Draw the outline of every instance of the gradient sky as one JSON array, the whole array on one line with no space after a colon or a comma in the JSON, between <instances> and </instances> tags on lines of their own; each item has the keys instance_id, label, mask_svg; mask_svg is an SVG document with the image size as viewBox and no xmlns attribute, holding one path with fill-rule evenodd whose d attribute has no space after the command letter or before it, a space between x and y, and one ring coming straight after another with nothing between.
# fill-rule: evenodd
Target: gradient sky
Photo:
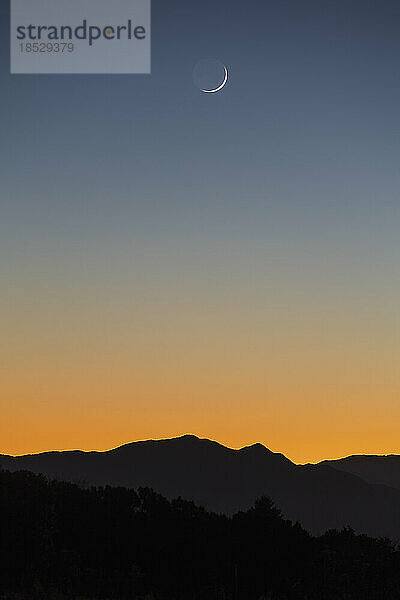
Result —
<instances>
[{"instance_id":1,"label":"gradient sky","mask_svg":"<svg viewBox=\"0 0 400 600\"><path fill-rule=\"evenodd\" d=\"M259 441L301 463L355 453L400 453L400 332L399 309L400 285L400 3L396 0L274 0L270 1L204 0L197 2L153 0L151 76L9 76L9 8L0 4L0 452L13 454L65 448L106 449L133 440L193 433L236 447ZM192 70L197 60L212 56L229 66L230 82L219 94L202 94L193 83Z\"/></svg>"}]
</instances>

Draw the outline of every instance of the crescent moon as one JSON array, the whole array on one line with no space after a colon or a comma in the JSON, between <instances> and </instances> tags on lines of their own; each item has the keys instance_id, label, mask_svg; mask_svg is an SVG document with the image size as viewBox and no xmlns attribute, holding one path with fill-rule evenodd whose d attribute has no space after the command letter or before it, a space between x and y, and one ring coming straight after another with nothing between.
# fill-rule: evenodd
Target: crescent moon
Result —
<instances>
[{"instance_id":1,"label":"crescent moon","mask_svg":"<svg viewBox=\"0 0 400 600\"><path fill-rule=\"evenodd\" d=\"M226 67L224 65L224 70L225 72L223 81L217 88L209 90L205 89L200 90L205 93L215 93L221 90L226 84L228 80L228 71Z\"/></svg>"}]
</instances>

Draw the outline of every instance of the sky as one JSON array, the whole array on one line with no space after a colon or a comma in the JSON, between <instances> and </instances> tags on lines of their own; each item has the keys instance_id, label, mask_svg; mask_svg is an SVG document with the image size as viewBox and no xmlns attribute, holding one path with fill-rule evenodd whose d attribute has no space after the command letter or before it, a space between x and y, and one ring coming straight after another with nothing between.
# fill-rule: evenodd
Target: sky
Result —
<instances>
[{"instance_id":1,"label":"sky","mask_svg":"<svg viewBox=\"0 0 400 600\"><path fill-rule=\"evenodd\" d=\"M194 2L152 0L152 75L9 75L9 9L5 1L0 6L0 453L15 454L72 448L104 450L131 441L193 433L237 448L258 441L300 463L356 453L400 453L400 320L400 202L400 5L397 0L268 0L264 2L228 0ZM217 94L201 94L191 76L198 59L215 58L229 68L229 83Z\"/></svg>"}]
</instances>

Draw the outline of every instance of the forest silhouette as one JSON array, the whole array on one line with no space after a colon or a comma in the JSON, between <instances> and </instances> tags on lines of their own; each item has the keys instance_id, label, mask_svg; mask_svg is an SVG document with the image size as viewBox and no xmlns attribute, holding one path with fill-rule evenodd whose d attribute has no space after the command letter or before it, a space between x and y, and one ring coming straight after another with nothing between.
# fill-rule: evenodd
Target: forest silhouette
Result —
<instances>
[{"instance_id":1,"label":"forest silhouette","mask_svg":"<svg viewBox=\"0 0 400 600\"><path fill-rule=\"evenodd\" d=\"M400 539L400 490L396 482L397 467L390 471L390 477L381 482L387 464L385 458L381 459L379 470L367 479L363 478L371 471L368 466L372 457L365 457L366 463L362 476L326 464L310 465L296 465L281 453L273 452L259 443L236 450L207 439L201 439L193 435L186 435L178 438L133 442L108 451L56 451L15 457L0 454L0 467L13 472L24 470L45 475L49 478L81 484L86 487L105 486L133 488L148 487L170 500L179 497L193 502L209 511L231 516L240 511L247 511L258 497L265 495L272 499L287 519L299 522L306 531L318 536L330 529L341 529L349 525L358 533L364 533L372 537L388 537L396 542Z\"/></svg>"},{"instance_id":2,"label":"forest silhouette","mask_svg":"<svg viewBox=\"0 0 400 600\"><path fill-rule=\"evenodd\" d=\"M398 600L400 585L400 552L391 541L358 535L350 528L329 531L318 537L310 535L297 523L285 520L269 498L259 497L251 509L229 516L208 512L191 502L180 499L170 501L148 488L132 489L111 486L84 488L71 483L50 480L44 476L25 471L11 472L2 470L0 477L0 599L5 600L130 600L134 599L175 600L341 600Z\"/></svg>"}]
</instances>

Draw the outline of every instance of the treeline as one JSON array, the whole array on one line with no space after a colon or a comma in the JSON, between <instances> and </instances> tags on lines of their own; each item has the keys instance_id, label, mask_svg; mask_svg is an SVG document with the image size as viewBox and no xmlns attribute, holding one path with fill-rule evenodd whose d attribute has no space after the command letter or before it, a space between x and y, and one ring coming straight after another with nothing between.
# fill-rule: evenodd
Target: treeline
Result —
<instances>
[{"instance_id":1,"label":"treeline","mask_svg":"<svg viewBox=\"0 0 400 600\"><path fill-rule=\"evenodd\" d=\"M151 598L163 600L258 600L263 597L269 600L398 600L400 587L400 554L390 541L373 539L357 535L350 529L329 532L315 539L298 525L283 519L279 511L268 498L260 498L250 510L230 517L209 513L189 502L178 499L170 502L150 489L100 488L84 489L73 484L50 481L33 473L0 471L0 599L31 600L127 600Z\"/></svg>"}]
</instances>

